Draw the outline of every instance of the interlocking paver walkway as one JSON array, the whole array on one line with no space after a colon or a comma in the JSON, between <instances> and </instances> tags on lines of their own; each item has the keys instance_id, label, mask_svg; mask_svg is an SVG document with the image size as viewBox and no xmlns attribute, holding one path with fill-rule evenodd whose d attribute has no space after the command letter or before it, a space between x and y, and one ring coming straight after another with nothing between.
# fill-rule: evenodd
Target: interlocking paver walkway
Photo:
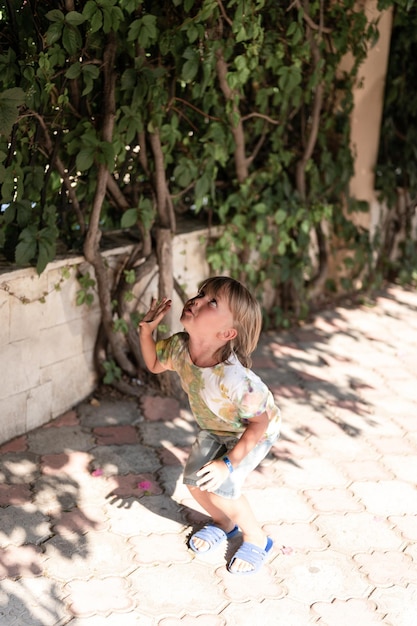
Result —
<instances>
[{"instance_id":1,"label":"interlocking paver walkway","mask_svg":"<svg viewBox=\"0 0 417 626\"><path fill-rule=\"evenodd\" d=\"M321 312L312 323L284 332L263 333L253 366L269 385L283 411L282 437L259 469L249 479L246 492L265 529L275 542L271 559L257 576L234 577L224 567L242 539L234 537L227 548L200 558L186 548L191 531L205 522L205 513L194 503L182 481L182 468L197 429L184 399L158 397L149 389L140 401L99 392L53 422L0 446L0 626L254 626L346 626L417 626L417 292L390 285L371 304L358 306L341 305Z\"/></svg>"}]
</instances>

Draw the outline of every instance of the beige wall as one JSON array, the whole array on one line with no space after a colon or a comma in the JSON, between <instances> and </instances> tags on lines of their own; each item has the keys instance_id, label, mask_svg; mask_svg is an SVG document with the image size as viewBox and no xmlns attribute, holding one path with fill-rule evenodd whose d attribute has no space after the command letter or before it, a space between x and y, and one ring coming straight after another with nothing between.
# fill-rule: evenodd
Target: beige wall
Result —
<instances>
[{"instance_id":1,"label":"beige wall","mask_svg":"<svg viewBox=\"0 0 417 626\"><path fill-rule=\"evenodd\" d=\"M367 13L370 20L379 17L379 38L377 43L370 49L366 60L360 68L359 73L359 84L354 93L354 108L351 120L351 138L352 146L355 156L355 170L350 186L351 195L359 200L370 202L371 214L361 213L356 216L356 222L372 231L379 218L380 208L375 192L375 174L374 170L378 154L386 75L390 43L392 23L392 9L381 13L377 10L377 0L367 0L366 5Z\"/></svg>"},{"instance_id":2,"label":"beige wall","mask_svg":"<svg viewBox=\"0 0 417 626\"><path fill-rule=\"evenodd\" d=\"M0 274L0 370L1 374L0 397L0 443L22 434L49 421L76 405L93 391L96 384L96 378L93 365L93 350L100 317L97 299L91 308L76 305L76 296L80 286L76 278L78 268L86 269L84 257L50 263L40 277L33 268ZM173 242L175 276L190 296L194 293L198 284L209 273L205 257L206 229L176 235ZM107 253L110 269L117 267L118 260L128 250L127 246ZM174 330L181 329L178 321L182 305L180 299L175 296L173 308ZM63 270L70 272L70 278L63 279ZM149 286L149 302L153 287Z\"/></svg>"}]
</instances>

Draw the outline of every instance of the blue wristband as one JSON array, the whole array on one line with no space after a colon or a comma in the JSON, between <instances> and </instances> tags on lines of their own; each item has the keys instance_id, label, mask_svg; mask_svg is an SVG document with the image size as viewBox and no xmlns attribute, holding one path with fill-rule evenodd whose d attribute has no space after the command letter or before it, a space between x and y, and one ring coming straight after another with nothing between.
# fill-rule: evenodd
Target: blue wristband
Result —
<instances>
[{"instance_id":1,"label":"blue wristband","mask_svg":"<svg viewBox=\"0 0 417 626\"><path fill-rule=\"evenodd\" d=\"M230 460L226 455L224 458L223 456L223 460L227 467L230 473L232 473L234 470L233 466Z\"/></svg>"}]
</instances>

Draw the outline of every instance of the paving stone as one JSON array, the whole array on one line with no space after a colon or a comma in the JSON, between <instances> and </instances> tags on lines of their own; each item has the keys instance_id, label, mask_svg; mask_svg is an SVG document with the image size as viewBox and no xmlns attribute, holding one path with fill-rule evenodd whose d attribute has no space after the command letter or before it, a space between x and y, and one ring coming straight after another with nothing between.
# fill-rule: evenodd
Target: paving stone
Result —
<instances>
[{"instance_id":1,"label":"paving stone","mask_svg":"<svg viewBox=\"0 0 417 626\"><path fill-rule=\"evenodd\" d=\"M277 552L281 552L284 556L290 555L295 551L324 550L329 547L329 542L317 526L315 522L306 523L300 522L284 522L280 524L267 524L263 526L264 532L274 540L274 544Z\"/></svg>"},{"instance_id":2,"label":"paving stone","mask_svg":"<svg viewBox=\"0 0 417 626\"><path fill-rule=\"evenodd\" d=\"M25 434L12 440L0 446L0 456L10 452L23 452L27 450L27 438Z\"/></svg>"},{"instance_id":3,"label":"paving stone","mask_svg":"<svg viewBox=\"0 0 417 626\"><path fill-rule=\"evenodd\" d=\"M417 448L411 444L404 436L395 436L389 437L383 436L385 437L377 437L369 438L369 444L379 452L384 455L384 461L385 459L385 455L417 455Z\"/></svg>"},{"instance_id":4,"label":"paving stone","mask_svg":"<svg viewBox=\"0 0 417 626\"><path fill-rule=\"evenodd\" d=\"M190 447L181 447L169 444L165 444L163 448L158 449L158 454L161 460L164 465L184 467L190 451Z\"/></svg>"},{"instance_id":5,"label":"paving stone","mask_svg":"<svg viewBox=\"0 0 417 626\"><path fill-rule=\"evenodd\" d=\"M357 482L350 485L350 489L359 497L366 507L369 512L386 517L393 515L410 514L414 513L417 509L417 489L411 485L404 483L399 480L394 480L390 481L385 481L373 482L369 481L361 483Z\"/></svg>"},{"instance_id":6,"label":"paving stone","mask_svg":"<svg viewBox=\"0 0 417 626\"><path fill-rule=\"evenodd\" d=\"M32 494L29 487L23 484L14 485L6 484L0 484L0 506L18 505L30 502L32 497Z\"/></svg>"},{"instance_id":7,"label":"paving stone","mask_svg":"<svg viewBox=\"0 0 417 626\"><path fill-rule=\"evenodd\" d=\"M342 462L339 466L343 472L352 482L365 481L371 481L376 482L380 480L383 481L389 480L394 478L394 474L387 469L383 464L382 461L376 460L356 460L352 463Z\"/></svg>"},{"instance_id":8,"label":"paving stone","mask_svg":"<svg viewBox=\"0 0 417 626\"><path fill-rule=\"evenodd\" d=\"M304 604L308 603L310 605L316 602L330 602L333 598L346 599L353 597L368 597L373 587L367 580L365 576L359 576L352 560L343 554L329 549L324 552L311 552L307 555L295 553L285 558L278 558L273 561L273 565L286 588L290 597Z\"/></svg>"},{"instance_id":9,"label":"paving stone","mask_svg":"<svg viewBox=\"0 0 417 626\"><path fill-rule=\"evenodd\" d=\"M372 459L374 455L372 448L370 449L368 444L358 437L348 436L339 436L326 437L318 439L314 437L310 439L310 444L320 456L330 460L335 461L339 464L348 461L354 462L358 459Z\"/></svg>"},{"instance_id":10,"label":"paving stone","mask_svg":"<svg viewBox=\"0 0 417 626\"><path fill-rule=\"evenodd\" d=\"M224 565L216 570L216 575L221 581L226 597L235 602L245 602L249 600L256 600L261 601L266 598L280 598L286 596L286 589L274 575L274 569L267 562L255 576L242 576L231 574Z\"/></svg>"},{"instance_id":11,"label":"paving stone","mask_svg":"<svg viewBox=\"0 0 417 626\"><path fill-rule=\"evenodd\" d=\"M325 489L311 490L304 491L304 494L308 499L316 511L323 512L331 512L335 513L340 512L357 512L363 510L364 506L354 498L354 495L346 489Z\"/></svg>"},{"instance_id":12,"label":"paving stone","mask_svg":"<svg viewBox=\"0 0 417 626\"><path fill-rule=\"evenodd\" d=\"M180 405L177 399L157 396L144 395L141 399L141 405L143 413L146 419L150 421L170 421L176 417L178 417L180 413Z\"/></svg>"},{"instance_id":13,"label":"paving stone","mask_svg":"<svg viewBox=\"0 0 417 626\"><path fill-rule=\"evenodd\" d=\"M37 507L30 503L18 506L10 506L1 510L0 541L0 547L5 547L11 545L19 546L25 544L40 544L51 535L51 530L48 517L37 510Z\"/></svg>"},{"instance_id":14,"label":"paving stone","mask_svg":"<svg viewBox=\"0 0 417 626\"><path fill-rule=\"evenodd\" d=\"M278 521L305 521L310 520L315 517L315 513L304 498L294 490L287 487L281 487L277 489L270 488L258 491L252 490L246 493L248 499L253 510L256 511L257 518L264 523Z\"/></svg>"},{"instance_id":15,"label":"paving stone","mask_svg":"<svg viewBox=\"0 0 417 626\"><path fill-rule=\"evenodd\" d=\"M75 410L70 410L58 417L52 420L43 426L43 428L59 428L63 426L74 426L79 424L79 421L77 413Z\"/></svg>"},{"instance_id":16,"label":"paving stone","mask_svg":"<svg viewBox=\"0 0 417 626\"><path fill-rule=\"evenodd\" d=\"M39 576L42 572L42 554L41 549L37 546L31 545L15 546L11 545L6 548L0 550L0 579L9 578ZM1 607L0 614L1 616Z\"/></svg>"},{"instance_id":17,"label":"paving stone","mask_svg":"<svg viewBox=\"0 0 417 626\"><path fill-rule=\"evenodd\" d=\"M118 445L99 446L94 448L90 451L93 457L92 465L94 469L100 469L106 477L119 474L138 474L157 471L160 468L161 464L155 451L149 447L144 446L140 444L132 444L130 445Z\"/></svg>"},{"instance_id":18,"label":"paving stone","mask_svg":"<svg viewBox=\"0 0 417 626\"><path fill-rule=\"evenodd\" d=\"M412 557L399 551L382 552L377 550L370 554L364 553L355 555L354 560L359 566L361 572L365 574L373 585L380 586L386 586L397 585L404 586L409 583L417 584L417 563L413 562Z\"/></svg>"},{"instance_id":19,"label":"paving stone","mask_svg":"<svg viewBox=\"0 0 417 626\"><path fill-rule=\"evenodd\" d=\"M275 463L269 463L268 459L265 459L255 470L250 473L245 482L245 491L275 488L282 485L279 472Z\"/></svg>"},{"instance_id":20,"label":"paving stone","mask_svg":"<svg viewBox=\"0 0 417 626\"><path fill-rule=\"evenodd\" d=\"M293 441L287 437L282 433L280 438L273 446L271 450L272 455L279 461L285 461L291 463L298 463L299 459L306 457L314 457L317 453L315 449L310 446L308 442L304 441Z\"/></svg>"},{"instance_id":21,"label":"paving stone","mask_svg":"<svg viewBox=\"0 0 417 626\"><path fill-rule=\"evenodd\" d=\"M401 533L402 537L407 540L410 540L417 543L417 518L415 514L407 514L409 515L397 516L391 516L389 519L390 522L394 524L397 531Z\"/></svg>"},{"instance_id":22,"label":"paving stone","mask_svg":"<svg viewBox=\"0 0 417 626\"><path fill-rule=\"evenodd\" d=\"M242 603L233 603L227 606L221 615L225 617L227 626L252 626L256 624L264 626L308 626L316 623L316 619L312 618L309 607L286 596L278 599L267 599L260 603L255 601L251 601ZM249 581L245 584L249 585Z\"/></svg>"},{"instance_id":23,"label":"paving stone","mask_svg":"<svg viewBox=\"0 0 417 626\"><path fill-rule=\"evenodd\" d=\"M174 500L179 503L189 499L190 495L189 489L183 482L183 474L182 467L167 466L158 472L159 480L166 494L170 496Z\"/></svg>"},{"instance_id":24,"label":"paving stone","mask_svg":"<svg viewBox=\"0 0 417 626\"><path fill-rule=\"evenodd\" d=\"M68 626L121 626L121 624L124 626L155 626L154 618L141 614L137 610L126 613L124 612L115 614L113 613L106 616L101 615L84 618L75 618L68 622Z\"/></svg>"},{"instance_id":25,"label":"paving stone","mask_svg":"<svg viewBox=\"0 0 417 626\"><path fill-rule=\"evenodd\" d=\"M252 490L247 492L246 495L258 519L264 523L280 521L288 521L295 522L311 520L315 515L314 511L308 504L306 498L292 489L285 487L280 487L278 490L269 488L259 491Z\"/></svg>"},{"instance_id":26,"label":"paving stone","mask_svg":"<svg viewBox=\"0 0 417 626\"><path fill-rule=\"evenodd\" d=\"M146 568L138 568L127 577L132 588L131 592L141 610L146 613L155 614L155 607L160 607L161 617L175 617L185 613L192 615L198 615L205 612L214 613L220 613L227 604L218 580L209 569L194 561L189 564L156 565Z\"/></svg>"},{"instance_id":27,"label":"paving stone","mask_svg":"<svg viewBox=\"0 0 417 626\"><path fill-rule=\"evenodd\" d=\"M130 596L127 582L122 578L113 576L107 578L84 581L74 580L68 583L65 587L65 591L69 593L67 600L69 603L69 609L73 614L78 616L105 615L111 612L116 611L125 612L133 608L135 604Z\"/></svg>"},{"instance_id":28,"label":"paving stone","mask_svg":"<svg viewBox=\"0 0 417 626\"><path fill-rule=\"evenodd\" d=\"M314 603L311 610L320 617L319 624L325 626L349 626L356 624L370 626L377 626L381 624L388 626L388 622L383 620L384 614L377 612L377 607L375 603L365 599L359 599L353 598L345 601L337 599L330 603Z\"/></svg>"},{"instance_id":29,"label":"paving stone","mask_svg":"<svg viewBox=\"0 0 417 626\"><path fill-rule=\"evenodd\" d=\"M99 531L103 530L107 530L109 526L109 522L103 510L99 507L85 504L81 507L76 507L68 511L63 511L56 520L51 520L53 531L57 534L63 537L75 534L82 535L91 530Z\"/></svg>"},{"instance_id":30,"label":"paving stone","mask_svg":"<svg viewBox=\"0 0 417 626\"><path fill-rule=\"evenodd\" d=\"M38 457L33 452L19 452L15 453L5 453L0 455L0 483L17 484L28 484L34 481L39 473L39 469L37 465L38 461Z\"/></svg>"},{"instance_id":31,"label":"paving stone","mask_svg":"<svg viewBox=\"0 0 417 626\"><path fill-rule=\"evenodd\" d=\"M83 535L78 537L78 541L71 540L72 538L56 536L45 543L45 562L44 566L46 575L57 580L65 582L74 578L104 577L114 575L120 576L128 574L135 567L132 563L133 554L125 539L110 532L100 532L90 531Z\"/></svg>"},{"instance_id":32,"label":"paving stone","mask_svg":"<svg viewBox=\"0 0 417 626\"><path fill-rule=\"evenodd\" d=\"M107 497L110 501L114 497L118 498L143 497L161 494L163 492L154 475L149 473L143 474L128 474L124 476L113 476L106 479L109 490Z\"/></svg>"},{"instance_id":33,"label":"paving stone","mask_svg":"<svg viewBox=\"0 0 417 626\"><path fill-rule=\"evenodd\" d=\"M348 480L332 462L323 458L317 457L315 458L305 458L298 462L298 466L292 465L281 466L280 471L282 479L287 487L308 489L318 487L347 487Z\"/></svg>"},{"instance_id":34,"label":"paving stone","mask_svg":"<svg viewBox=\"0 0 417 626\"><path fill-rule=\"evenodd\" d=\"M180 619L176 618L164 618L158 622L158 626L227 626L227 623L223 617L216 615L200 615L198 616L185 616Z\"/></svg>"},{"instance_id":35,"label":"paving stone","mask_svg":"<svg viewBox=\"0 0 417 626\"><path fill-rule=\"evenodd\" d=\"M386 614L387 624L394 626L415 626L416 620L417 592L417 585L410 584L405 587L401 586L397 586L388 588L377 588L372 594L370 599L376 603L380 612Z\"/></svg>"},{"instance_id":36,"label":"paving stone","mask_svg":"<svg viewBox=\"0 0 417 626\"><path fill-rule=\"evenodd\" d=\"M55 516L59 515L61 511L72 509L77 504L79 492L79 485L77 481L66 475L54 475L50 476L44 476L37 481L34 487L34 496L33 501L39 511L45 515L51 516Z\"/></svg>"},{"instance_id":37,"label":"paving stone","mask_svg":"<svg viewBox=\"0 0 417 626\"><path fill-rule=\"evenodd\" d=\"M66 474L70 476L86 473L88 470L88 465L92 459L91 455L85 452L75 451L66 451L68 452L57 454L47 454L41 456L41 470L44 475L57 475Z\"/></svg>"},{"instance_id":38,"label":"paving stone","mask_svg":"<svg viewBox=\"0 0 417 626\"><path fill-rule=\"evenodd\" d=\"M132 498L119 502L119 506L115 503L109 503L106 507L110 521L110 526L113 532L125 536L132 536L141 534L181 532L186 524L181 508L170 498L161 494L160 496L149 496L138 501Z\"/></svg>"},{"instance_id":39,"label":"paving stone","mask_svg":"<svg viewBox=\"0 0 417 626\"><path fill-rule=\"evenodd\" d=\"M96 445L116 445L138 443L138 438L136 430L132 425L121 425L119 426L106 426L93 429L93 434L96 440Z\"/></svg>"},{"instance_id":40,"label":"paving stone","mask_svg":"<svg viewBox=\"0 0 417 626\"><path fill-rule=\"evenodd\" d=\"M405 482L409 482L414 486L416 485L417 469L417 453L413 456L405 454L397 454L393 455L389 454L385 454L383 460L384 464L394 473L397 478Z\"/></svg>"},{"instance_id":41,"label":"paving stone","mask_svg":"<svg viewBox=\"0 0 417 626\"><path fill-rule=\"evenodd\" d=\"M140 424L139 429L143 443L150 446L159 447L175 446L190 447L193 443L196 437L197 431L197 425L179 417L172 420L164 422L144 422Z\"/></svg>"},{"instance_id":42,"label":"paving stone","mask_svg":"<svg viewBox=\"0 0 417 626\"><path fill-rule=\"evenodd\" d=\"M189 563L193 558L188 550L184 536L170 533L162 535L154 534L143 536L137 536L129 538L129 544L132 548L135 554L134 559L136 563L147 565L154 563L166 564L175 563Z\"/></svg>"},{"instance_id":43,"label":"paving stone","mask_svg":"<svg viewBox=\"0 0 417 626\"><path fill-rule=\"evenodd\" d=\"M70 450L87 451L94 446L94 442L93 438L82 430L80 426L66 426L59 428L41 428L31 432L27 436L28 444L31 451L40 454L64 453Z\"/></svg>"},{"instance_id":44,"label":"paving stone","mask_svg":"<svg viewBox=\"0 0 417 626\"><path fill-rule=\"evenodd\" d=\"M104 399L93 404L89 403L83 403L77 407L80 422L82 426L91 429L104 426L136 425L143 418L136 402L128 400L108 400Z\"/></svg>"},{"instance_id":45,"label":"paving stone","mask_svg":"<svg viewBox=\"0 0 417 626\"><path fill-rule=\"evenodd\" d=\"M385 548L393 550L400 550L404 541L391 528L389 522L382 518L378 517L366 512L358 512L360 513L338 514L334 514L330 516L320 515L315 519L315 523L323 534L330 542L332 549L342 551L352 555L358 552Z\"/></svg>"},{"instance_id":46,"label":"paving stone","mask_svg":"<svg viewBox=\"0 0 417 626\"><path fill-rule=\"evenodd\" d=\"M254 626L306 626L380 623L386 626L415 626L417 599L417 409L415 356L417 345L417 293L394 287L374 308L331 308L305 327L263 334L254 360L263 378L270 386L284 414L281 437L258 469L248 479L245 492L265 532L274 539L274 550L264 568L255 576L239 577L227 572L226 566L242 540L241 533L222 547L204 557L195 555L188 547L189 536L210 519L182 482L183 468L197 430L195 420L180 398L152 400L144 409L137 400L97 396L47 424L0 447L0 537L6 546L0 550L0 626Z\"/></svg>"},{"instance_id":47,"label":"paving stone","mask_svg":"<svg viewBox=\"0 0 417 626\"><path fill-rule=\"evenodd\" d=\"M45 578L38 577L34 578L21 578L17 581L7 580L2 581L0 587L0 626L59 626L67 623L70 618L63 600L62 586L56 582Z\"/></svg>"}]
</instances>

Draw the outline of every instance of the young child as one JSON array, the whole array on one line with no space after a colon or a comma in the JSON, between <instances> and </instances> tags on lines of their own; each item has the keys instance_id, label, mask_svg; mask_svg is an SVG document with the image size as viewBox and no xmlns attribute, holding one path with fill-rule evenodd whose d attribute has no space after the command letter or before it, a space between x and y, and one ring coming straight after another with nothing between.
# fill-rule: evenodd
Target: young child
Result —
<instances>
[{"instance_id":1,"label":"young child","mask_svg":"<svg viewBox=\"0 0 417 626\"><path fill-rule=\"evenodd\" d=\"M185 330L157 343L153 340L153 332L171 306L171 301L164 297L160 303L153 299L150 308L139 325L140 343L145 362L150 371L157 374L167 370L176 371L187 394L193 414L201 430L191 450L184 472L184 479L193 497L210 515L212 521L190 538L190 548L199 555L208 552L242 531L243 543L229 562L228 569L232 574L251 574L259 570L273 546L272 539L265 535L241 489L246 477L265 457L279 434L280 412L269 389L251 369L251 355L257 344L261 329L261 312L258 302L241 283L228 277L213 277L203 282L197 295L186 303L182 312L181 321Z\"/></svg>"}]
</instances>

